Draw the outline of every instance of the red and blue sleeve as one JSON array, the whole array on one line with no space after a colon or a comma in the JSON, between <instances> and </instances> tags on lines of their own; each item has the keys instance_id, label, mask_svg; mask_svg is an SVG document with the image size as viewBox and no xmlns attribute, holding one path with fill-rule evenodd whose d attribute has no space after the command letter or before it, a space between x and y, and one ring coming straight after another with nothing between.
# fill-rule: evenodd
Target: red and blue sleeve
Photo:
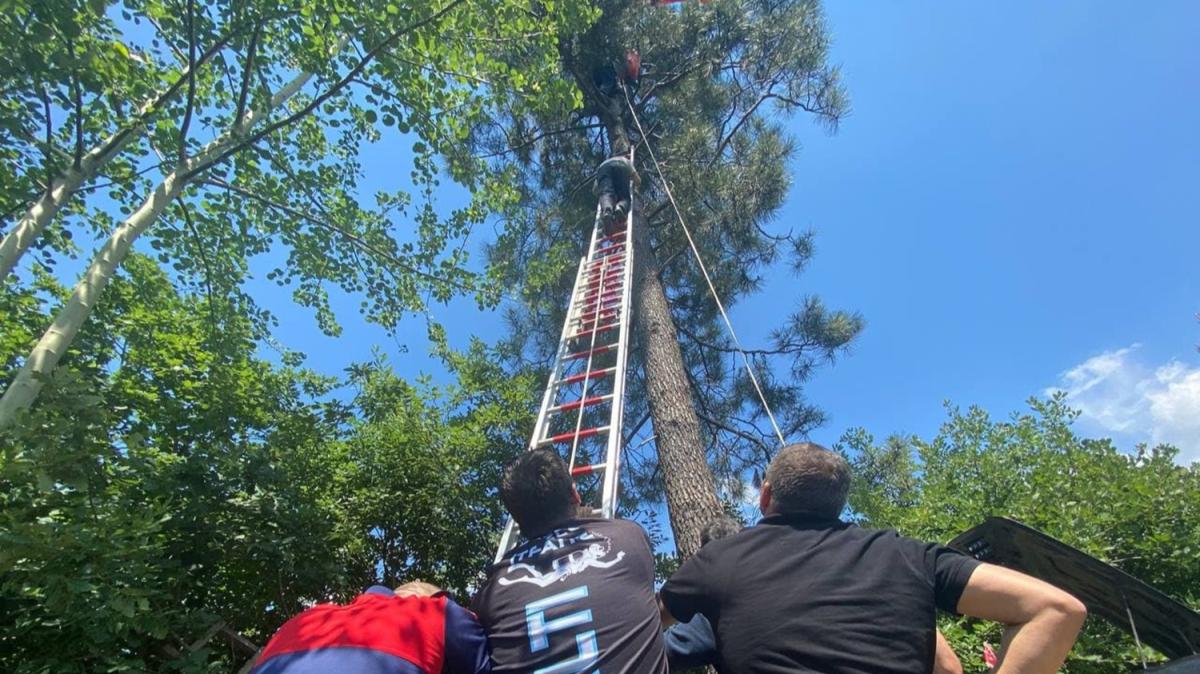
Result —
<instances>
[{"instance_id":1,"label":"red and blue sleeve","mask_svg":"<svg viewBox=\"0 0 1200 674\"><path fill-rule=\"evenodd\" d=\"M476 616L446 597L445 615L444 656L442 674L489 674L491 670L490 654L486 635Z\"/></svg>"}]
</instances>

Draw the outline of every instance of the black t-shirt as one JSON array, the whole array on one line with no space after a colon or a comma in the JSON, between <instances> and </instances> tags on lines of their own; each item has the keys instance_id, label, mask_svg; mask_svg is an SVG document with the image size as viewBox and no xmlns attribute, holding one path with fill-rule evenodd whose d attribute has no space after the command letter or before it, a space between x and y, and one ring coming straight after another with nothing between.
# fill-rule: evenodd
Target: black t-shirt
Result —
<instances>
[{"instance_id":1,"label":"black t-shirt","mask_svg":"<svg viewBox=\"0 0 1200 674\"><path fill-rule=\"evenodd\" d=\"M819 520L773 516L762 519L759 525L707 545L689 559L661 589L661 598L674 618L683 622L700 612L710 620L717 636L718 670L739 673L820 672L824 673L931 672L934 661L936 607L953 613L967 581L979 562L941 545L924 543L900 536L893 531L863 529L837 520Z\"/></svg>"},{"instance_id":2,"label":"black t-shirt","mask_svg":"<svg viewBox=\"0 0 1200 674\"><path fill-rule=\"evenodd\" d=\"M474 608L490 639L494 673L539 671L549 674L600 672L607 674L665 674L668 670L654 590L654 563L647 534L636 524L620 520L578 519L516 547L489 569L489 578L475 598Z\"/></svg>"}]
</instances>

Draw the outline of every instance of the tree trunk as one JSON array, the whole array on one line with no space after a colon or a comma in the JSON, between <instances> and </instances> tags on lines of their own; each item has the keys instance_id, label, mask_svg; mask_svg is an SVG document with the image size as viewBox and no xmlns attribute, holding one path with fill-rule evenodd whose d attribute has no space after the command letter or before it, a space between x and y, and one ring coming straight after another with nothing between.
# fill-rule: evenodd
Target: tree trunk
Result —
<instances>
[{"instance_id":1,"label":"tree trunk","mask_svg":"<svg viewBox=\"0 0 1200 674\"><path fill-rule=\"evenodd\" d=\"M95 257L70 297L33 349L23 366L0 399L0 429L12 424L18 412L28 408L36 398L48 376L68 349L110 280L129 253L135 240L154 223L165 208L182 193L187 184L230 149L243 140L246 133L272 110L280 106L298 92L314 73L306 72L298 76L279 91L264 109L248 113L238 124L210 143L193 157L180 163L164 179L136 211L117 228Z\"/></svg>"},{"instance_id":2,"label":"tree trunk","mask_svg":"<svg viewBox=\"0 0 1200 674\"><path fill-rule=\"evenodd\" d=\"M700 531L710 522L724 514L704 450L688 377L680 349L678 335L653 253L640 199L631 199L634 219L633 315L644 359L647 398L656 439L655 443L663 476L668 512L677 552L682 558L690 557L700 546ZM566 58L568 68L605 128L612 155L628 155L630 144L624 94L609 97L602 94L585 74L588 70Z\"/></svg>"},{"instance_id":3,"label":"tree trunk","mask_svg":"<svg viewBox=\"0 0 1200 674\"><path fill-rule=\"evenodd\" d=\"M644 360L647 398L656 438L655 442L662 471L669 516L678 554L686 559L700 547L700 533L705 525L724 514L705 454L688 378L680 349L678 336L651 245L639 200L634 200L634 316Z\"/></svg>"}]
</instances>

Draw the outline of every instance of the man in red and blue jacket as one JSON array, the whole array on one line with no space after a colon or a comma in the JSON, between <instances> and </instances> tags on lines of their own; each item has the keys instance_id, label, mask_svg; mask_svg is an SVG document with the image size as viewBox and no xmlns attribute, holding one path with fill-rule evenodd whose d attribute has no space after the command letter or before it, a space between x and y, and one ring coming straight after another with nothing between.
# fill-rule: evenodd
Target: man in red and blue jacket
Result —
<instances>
[{"instance_id":1,"label":"man in red and blue jacket","mask_svg":"<svg viewBox=\"0 0 1200 674\"><path fill-rule=\"evenodd\" d=\"M488 674L491 668L486 637L475 616L433 586L417 582L403 586L395 591L375 585L347 605L321 604L308 609L286 622L271 639L257 660L250 674L313 674L322 673L387 674Z\"/></svg>"}]
</instances>

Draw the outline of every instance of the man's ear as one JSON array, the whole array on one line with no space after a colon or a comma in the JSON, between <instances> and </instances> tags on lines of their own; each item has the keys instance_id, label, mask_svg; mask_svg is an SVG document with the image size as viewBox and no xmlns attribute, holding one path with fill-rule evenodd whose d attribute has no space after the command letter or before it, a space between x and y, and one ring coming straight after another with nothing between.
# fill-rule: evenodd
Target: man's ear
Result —
<instances>
[{"instance_id":1,"label":"man's ear","mask_svg":"<svg viewBox=\"0 0 1200 674\"><path fill-rule=\"evenodd\" d=\"M582 505L582 500L577 488L573 482L572 484L571 490L572 496L572 501L573 505L578 506Z\"/></svg>"},{"instance_id":2,"label":"man's ear","mask_svg":"<svg viewBox=\"0 0 1200 674\"><path fill-rule=\"evenodd\" d=\"M760 511L765 516L769 514L770 510L772 495L772 488L770 483L764 480L760 489L759 502Z\"/></svg>"}]
</instances>

